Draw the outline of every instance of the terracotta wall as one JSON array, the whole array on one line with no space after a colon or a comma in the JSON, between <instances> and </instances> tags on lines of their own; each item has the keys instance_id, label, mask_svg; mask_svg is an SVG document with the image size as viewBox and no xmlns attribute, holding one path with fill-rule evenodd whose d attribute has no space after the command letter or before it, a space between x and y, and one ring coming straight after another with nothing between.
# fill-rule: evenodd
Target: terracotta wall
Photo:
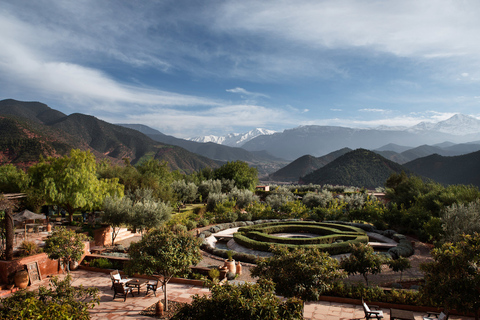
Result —
<instances>
[{"instance_id":1,"label":"terracotta wall","mask_svg":"<svg viewBox=\"0 0 480 320\"><path fill-rule=\"evenodd\" d=\"M94 230L94 238L95 246L107 246L112 244L111 237L112 230L110 226L106 227L104 227Z\"/></svg>"},{"instance_id":2,"label":"terracotta wall","mask_svg":"<svg viewBox=\"0 0 480 320\"><path fill-rule=\"evenodd\" d=\"M9 261L0 260L0 283L4 284L8 283L8 275L13 272L26 269L26 264L33 262L37 262L42 279L48 276L57 274L61 271L58 260L53 260L49 259L46 253L42 253L30 256L16 259ZM89 242L84 242L85 246L83 255L80 261L84 258L85 255L90 253L90 246Z\"/></svg>"},{"instance_id":3,"label":"terracotta wall","mask_svg":"<svg viewBox=\"0 0 480 320\"><path fill-rule=\"evenodd\" d=\"M58 274L59 268L59 264L57 260L52 260L48 258L47 254L43 253L38 254L30 256L13 260L14 261L0 261L0 283L8 283L8 275L13 272L20 270L26 269L25 265L32 262L37 262L42 279L49 275Z\"/></svg>"}]
</instances>

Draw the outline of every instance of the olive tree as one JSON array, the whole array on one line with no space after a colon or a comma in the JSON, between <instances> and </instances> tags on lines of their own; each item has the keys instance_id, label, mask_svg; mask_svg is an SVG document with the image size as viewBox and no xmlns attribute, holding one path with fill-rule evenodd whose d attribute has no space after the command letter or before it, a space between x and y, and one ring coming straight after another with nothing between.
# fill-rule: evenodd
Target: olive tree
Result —
<instances>
[{"instance_id":1,"label":"olive tree","mask_svg":"<svg viewBox=\"0 0 480 320\"><path fill-rule=\"evenodd\" d=\"M340 263L340 267L344 269L349 275L358 273L364 277L367 287L368 285L368 273L373 275L381 273L382 264L389 262L389 258L384 255L375 253L373 248L370 245L361 243L358 244L350 244L351 252L350 256L342 259Z\"/></svg>"},{"instance_id":2,"label":"olive tree","mask_svg":"<svg viewBox=\"0 0 480 320\"><path fill-rule=\"evenodd\" d=\"M120 230L121 226L128 225L129 221L129 217L132 209L133 204L131 199L127 197L117 198L119 197L106 197L104 201L103 207L103 211L101 215L101 219L103 223L110 225L112 229L112 245L114 245L115 240Z\"/></svg>"},{"instance_id":3,"label":"olive tree","mask_svg":"<svg viewBox=\"0 0 480 320\"><path fill-rule=\"evenodd\" d=\"M314 248L310 249L298 248L293 251L281 246L274 249L273 256L263 260L260 260L252 270L252 276L259 277L262 279L271 279L276 285L276 290L277 294L289 297L297 297L306 300L318 300L322 293L330 289L335 281L346 277L346 273L339 269L339 263L327 253Z\"/></svg>"},{"instance_id":4,"label":"olive tree","mask_svg":"<svg viewBox=\"0 0 480 320\"><path fill-rule=\"evenodd\" d=\"M176 180L178 181L174 181L171 185L174 192L177 196L180 201L184 203L187 202L194 202L197 197L198 188L194 183L190 182L185 182L185 180Z\"/></svg>"},{"instance_id":5,"label":"olive tree","mask_svg":"<svg viewBox=\"0 0 480 320\"><path fill-rule=\"evenodd\" d=\"M154 228L162 226L164 222L168 221L171 215L172 209L169 204L156 200L153 196L153 191L150 189L138 189L132 194L130 194L131 203L131 207L128 211L129 215L128 220L128 225L143 232L146 228Z\"/></svg>"},{"instance_id":6,"label":"olive tree","mask_svg":"<svg viewBox=\"0 0 480 320\"><path fill-rule=\"evenodd\" d=\"M480 200L475 200L477 201L466 204L453 204L450 206L445 208L441 217L444 241L455 242L461 239L463 234L472 234L475 232L480 232Z\"/></svg>"},{"instance_id":7,"label":"olive tree","mask_svg":"<svg viewBox=\"0 0 480 320\"><path fill-rule=\"evenodd\" d=\"M126 266L126 272L129 274L140 273L148 275L158 275L164 289L165 307L168 311L167 284L174 275L179 275L189 270L190 265L196 265L201 259L200 247L201 241L192 235L186 232L180 232L176 233L163 227L162 229L154 229L144 235L140 241L131 244L129 251L130 259Z\"/></svg>"}]
</instances>

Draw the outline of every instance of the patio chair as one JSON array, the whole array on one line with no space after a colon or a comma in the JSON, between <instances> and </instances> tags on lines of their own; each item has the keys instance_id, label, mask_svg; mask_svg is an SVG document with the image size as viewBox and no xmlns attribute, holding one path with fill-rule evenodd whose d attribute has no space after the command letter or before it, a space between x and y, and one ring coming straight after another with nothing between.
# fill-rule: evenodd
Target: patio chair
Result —
<instances>
[{"instance_id":1,"label":"patio chair","mask_svg":"<svg viewBox=\"0 0 480 320\"><path fill-rule=\"evenodd\" d=\"M113 284L114 292L113 300L115 299L117 295L123 296L124 297L124 301L125 303L128 294L131 293L132 297L134 297L134 295L131 287L128 287L126 286L122 283L117 282Z\"/></svg>"},{"instance_id":2,"label":"patio chair","mask_svg":"<svg viewBox=\"0 0 480 320\"><path fill-rule=\"evenodd\" d=\"M111 289L114 289L114 285L115 283L119 283L124 284L130 280L132 280L127 278L122 278L121 274L117 271L119 270L113 270L115 271L110 272L111 279L112 281L112 285Z\"/></svg>"},{"instance_id":3,"label":"patio chair","mask_svg":"<svg viewBox=\"0 0 480 320\"><path fill-rule=\"evenodd\" d=\"M153 292L156 297L156 291L158 287L159 282L158 278L157 280L148 280L150 281L146 283L146 289L147 287L146 295L147 295L149 291L153 291ZM163 289L163 286L160 288Z\"/></svg>"},{"instance_id":4,"label":"patio chair","mask_svg":"<svg viewBox=\"0 0 480 320\"><path fill-rule=\"evenodd\" d=\"M427 315L422 317L425 320L448 320L448 312L444 311L446 312L439 312L441 313L433 312L427 312Z\"/></svg>"},{"instance_id":5,"label":"patio chair","mask_svg":"<svg viewBox=\"0 0 480 320\"><path fill-rule=\"evenodd\" d=\"M368 306L364 301L362 297L362 305L365 313L365 317L367 320L372 318L379 319L383 318L383 312L379 307L375 305L372 305ZM374 309L376 310L371 310Z\"/></svg>"}]
</instances>

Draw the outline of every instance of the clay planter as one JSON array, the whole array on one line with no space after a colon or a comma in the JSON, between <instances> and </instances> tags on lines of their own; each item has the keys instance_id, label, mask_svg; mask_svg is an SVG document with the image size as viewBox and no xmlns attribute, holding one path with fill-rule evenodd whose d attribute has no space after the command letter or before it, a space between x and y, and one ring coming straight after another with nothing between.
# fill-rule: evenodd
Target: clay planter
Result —
<instances>
[{"instance_id":1,"label":"clay planter","mask_svg":"<svg viewBox=\"0 0 480 320\"><path fill-rule=\"evenodd\" d=\"M229 272L236 273L236 269L235 260L227 260L229 259L225 260L224 266L227 267L227 272Z\"/></svg>"},{"instance_id":2,"label":"clay planter","mask_svg":"<svg viewBox=\"0 0 480 320\"><path fill-rule=\"evenodd\" d=\"M236 274L241 275L242 275L242 266L240 262L238 262L236 266Z\"/></svg>"},{"instance_id":3,"label":"clay planter","mask_svg":"<svg viewBox=\"0 0 480 320\"><path fill-rule=\"evenodd\" d=\"M23 289L27 287L29 282L29 279L28 272L24 270L17 272L14 277L15 286L21 289Z\"/></svg>"}]
</instances>

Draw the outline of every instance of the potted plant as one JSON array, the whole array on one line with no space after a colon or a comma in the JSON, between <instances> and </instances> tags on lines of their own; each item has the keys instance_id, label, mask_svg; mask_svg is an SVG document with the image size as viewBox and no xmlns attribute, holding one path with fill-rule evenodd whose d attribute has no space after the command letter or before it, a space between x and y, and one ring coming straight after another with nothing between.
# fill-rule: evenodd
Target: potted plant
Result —
<instances>
[{"instance_id":1,"label":"potted plant","mask_svg":"<svg viewBox=\"0 0 480 320\"><path fill-rule=\"evenodd\" d=\"M233 258L233 252L230 250L228 250L227 253L227 258L225 261L224 266L227 267L228 271L231 272L236 273L236 268L235 261Z\"/></svg>"}]
</instances>

